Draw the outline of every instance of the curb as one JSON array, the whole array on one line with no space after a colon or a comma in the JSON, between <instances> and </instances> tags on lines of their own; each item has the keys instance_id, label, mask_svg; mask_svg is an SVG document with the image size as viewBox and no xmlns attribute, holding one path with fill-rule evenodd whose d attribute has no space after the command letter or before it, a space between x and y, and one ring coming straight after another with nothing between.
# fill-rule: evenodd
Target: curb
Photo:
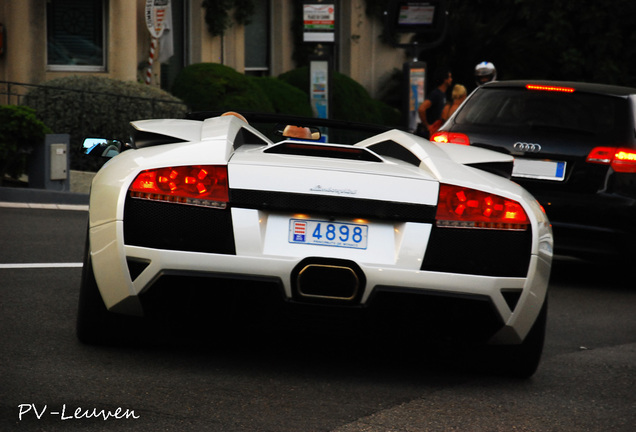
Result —
<instances>
[{"instance_id":1,"label":"curb","mask_svg":"<svg viewBox=\"0 0 636 432\"><path fill-rule=\"evenodd\" d=\"M88 206L89 202L89 193L91 182L96 173L70 170L66 190L41 189L28 187L28 179L21 179L17 181L11 181L8 185L0 186L0 206L7 207L50 208L55 205L66 206Z\"/></svg>"},{"instance_id":2,"label":"curb","mask_svg":"<svg viewBox=\"0 0 636 432\"><path fill-rule=\"evenodd\" d=\"M0 187L0 202L7 203L19 203L23 204L28 203L65 205L88 206L89 198L89 194L53 191L38 189L32 189L19 187L15 188L7 187Z\"/></svg>"}]
</instances>

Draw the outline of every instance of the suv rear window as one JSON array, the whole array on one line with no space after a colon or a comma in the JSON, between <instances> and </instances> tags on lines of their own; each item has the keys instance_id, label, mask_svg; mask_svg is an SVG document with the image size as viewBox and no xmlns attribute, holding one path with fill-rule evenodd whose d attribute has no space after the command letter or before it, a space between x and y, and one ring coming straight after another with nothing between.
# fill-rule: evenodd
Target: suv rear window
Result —
<instances>
[{"instance_id":1,"label":"suv rear window","mask_svg":"<svg viewBox=\"0 0 636 432\"><path fill-rule=\"evenodd\" d=\"M513 128L523 127L569 131L587 135L612 135L612 141L624 139L629 130L629 105L627 99L601 95L582 93L568 93L533 91L522 89L480 89L472 96L455 120L457 124L468 125Z\"/></svg>"}]
</instances>

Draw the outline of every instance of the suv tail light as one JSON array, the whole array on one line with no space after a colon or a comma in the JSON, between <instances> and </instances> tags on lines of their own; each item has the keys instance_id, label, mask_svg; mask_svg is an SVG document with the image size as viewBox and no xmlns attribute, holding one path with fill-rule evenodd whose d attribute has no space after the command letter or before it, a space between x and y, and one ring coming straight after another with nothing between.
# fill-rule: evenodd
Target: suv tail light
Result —
<instances>
[{"instance_id":1,"label":"suv tail light","mask_svg":"<svg viewBox=\"0 0 636 432\"><path fill-rule=\"evenodd\" d=\"M527 84L526 87L528 90L549 91L555 92L574 93L575 89L571 87L557 86L549 85L531 84Z\"/></svg>"},{"instance_id":2,"label":"suv tail light","mask_svg":"<svg viewBox=\"0 0 636 432\"><path fill-rule=\"evenodd\" d=\"M460 133L442 131L438 131L431 136L430 141L438 143L449 143L465 145L470 145L470 141L468 136L466 134Z\"/></svg>"},{"instance_id":3,"label":"suv tail light","mask_svg":"<svg viewBox=\"0 0 636 432\"><path fill-rule=\"evenodd\" d=\"M170 167L146 170L138 174L129 189L131 197L135 198L217 208L226 208L229 197L227 166L197 165L191 166Z\"/></svg>"},{"instance_id":4,"label":"suv tail light","mask_svg":"<svg viewBox=\"0 0 636 432\"><path fill-rule=\"evenodd\" d=\"M518 202L496 195L468 188L440 183L440 187L436 217L436 226L441 227L489 229L522 231L527 229L530 223L527 214Z\"/></svg>"},{"instance_id":5,"label":"suv tail light","mask_svg":"<svg viewBox=\"0 0 636 432\"><path fill-rule=\"evenodd\" d=\"M613 147L596 147L587 155L587 162L601 164L610 165L614 171L624 173L636 173L636 150L627 148Z\"/></svg>"}]
</instances>

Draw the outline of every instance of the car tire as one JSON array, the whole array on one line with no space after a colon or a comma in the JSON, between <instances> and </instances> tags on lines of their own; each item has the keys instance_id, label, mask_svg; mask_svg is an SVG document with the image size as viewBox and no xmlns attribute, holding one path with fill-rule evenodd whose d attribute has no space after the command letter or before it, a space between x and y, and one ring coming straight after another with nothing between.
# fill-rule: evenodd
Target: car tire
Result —
<instances>
[{"instance_id":1,"label":"car tire","mask_svg":"<svg viewBox=\"0 0 636 432\"><path fill-rule=\"evenodd\" d=\"M89 241L87 233L79 297L76 330L77 337L82 343L94 345L108 345L123 342L124 328L130 331L133 323L129 317L118 315L108 311L101 297L93 271Z\"/></svg>"},{"instance_id":2,"label":"car tire","mask_svg":"<svg viewBox=\"0 0 636 432\"><path fill-rule=\"evenodd\" d=\"M498 346L488 346L485 360L486 372L491 372L497 375L501 375L515 378L526 379L532 376L536 371L539 365L543 351L547 322L547 317L548 301L546 299L537 318L530 331L522 343L518 345Z\"/></svg>"}]
</instances>

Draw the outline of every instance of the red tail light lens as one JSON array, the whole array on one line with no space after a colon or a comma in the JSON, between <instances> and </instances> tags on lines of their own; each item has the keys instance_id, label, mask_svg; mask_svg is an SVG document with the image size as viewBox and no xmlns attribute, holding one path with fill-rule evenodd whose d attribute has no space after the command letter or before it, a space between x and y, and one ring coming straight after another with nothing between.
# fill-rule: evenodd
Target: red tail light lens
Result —
<instances>
[{"instance_id":1,"label":"red tail light lens","mask_svg":"<svg viewBox=\"0 0 636 432\"><path fill-rule=\"evenodd\" d=\"M601 164L610 165L614 171L624 173L636 173L636 150L627 148L613 147L596 147L587 155L587 162Z\"/></svg>"},{"instance_id":2,"label":"red tail light lens","mask_svg":"<svg viewBox=\"0 0 636 432\"><path fill-rule=\"evenodd\" d=\"M229 197L227 166L198 165L192 166L169 167L142 171L135 179L129 189L131 197L159 201L163 201L218 208L226 208Z\"/></svg>"},{"instance_id":3,"label":"red tail light lens","mask_svg":"<svg viewBox=\"0 0 636 432\"><path fill-rule=\"evenodd\" d=\"M431 136L430 141L441 143L449 143L465 145L470 145L469 137L465 134L461 133L448 132L442 131L438 131Z\"/></svg>"},{"instance_id":4,"label":"red tail light lens","mask_svg":"<svg viewBox=\"0 0 636 432\"><path fill-rule=\"evenodd\" d=\"M436 221L437 226L442 227L491 229L506 230L526 230L530 222L526 213L518 202L496 195L468 188L444 184L440 184Z\"/></svg>"}]
</instances>

